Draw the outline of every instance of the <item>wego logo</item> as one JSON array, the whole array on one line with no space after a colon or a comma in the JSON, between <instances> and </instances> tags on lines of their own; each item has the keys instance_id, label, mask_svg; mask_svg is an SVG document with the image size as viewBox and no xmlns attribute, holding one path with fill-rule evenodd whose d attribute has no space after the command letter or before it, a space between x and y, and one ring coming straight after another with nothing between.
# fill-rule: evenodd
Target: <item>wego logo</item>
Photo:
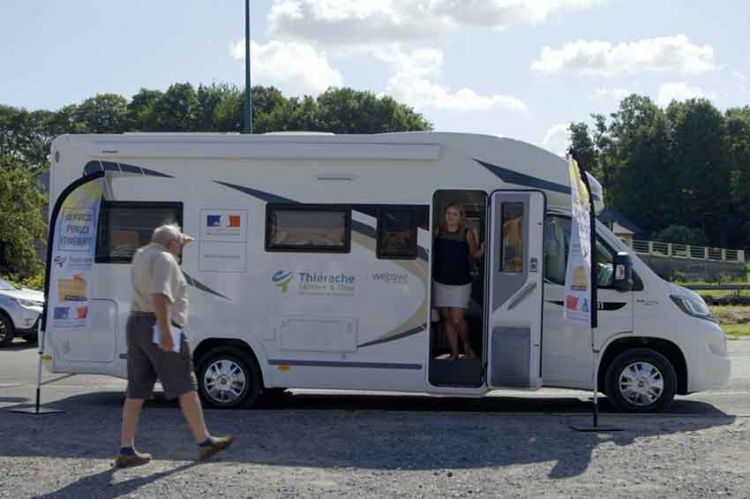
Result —
<instances>
[{"instance_id":1,"label":"wego logo","mask_svg":"<svg viewBox=\"0 0 750 499\"><path fill-rule=\"evenodd\" d=\"M293 273L289 271L279 270L272 275L272 281L278 289L279 288L283 293L287 293L289 284L293 278Z\"/></svg>"}]
</instances>

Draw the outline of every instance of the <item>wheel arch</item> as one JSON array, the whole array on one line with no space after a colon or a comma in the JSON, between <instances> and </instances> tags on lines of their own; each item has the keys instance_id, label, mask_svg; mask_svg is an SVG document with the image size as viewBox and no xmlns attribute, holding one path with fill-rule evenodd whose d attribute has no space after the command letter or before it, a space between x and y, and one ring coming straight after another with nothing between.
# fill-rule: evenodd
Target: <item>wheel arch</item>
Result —
<instances>
[{"instance_id":1,"label":"wheel arch","mask_svg":"<svg viewBox=\"0 0 750 499\"><path fill-rule=\"evenodd\" d=\"M600 390L604 390L606 386L605 379L607 370L612 361L621 353L634 348L649 348L661 354L669 360L675 371L677 378L677 394L684 395L688 393L688 371L685 357L681 349L674 343L666 339L640 335L638 336L628 336L615 339L608 344L601 358L598 371L598 384Z\"/></svg>"},{"instance_id":2,"label":"wheel arch","mask_svg":"<svg viewBox=\"0 0 750 499\"><path fill-rule=\"evenodd\" d=\"M13 320L13 318L11 314L4 309L5 308L0 307L0 316L5 317L10 323L13 328L16 329L16 326Z\"/></svg>"}]
</instances>

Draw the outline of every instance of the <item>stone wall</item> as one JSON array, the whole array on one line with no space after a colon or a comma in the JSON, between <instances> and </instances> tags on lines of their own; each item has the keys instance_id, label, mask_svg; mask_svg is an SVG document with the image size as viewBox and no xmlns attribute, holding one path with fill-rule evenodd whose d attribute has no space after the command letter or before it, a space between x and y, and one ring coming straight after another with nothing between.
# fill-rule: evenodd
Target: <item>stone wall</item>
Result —
<instances>
[{"instance_id":1,"label":"stone wall","mask_svg":"<svg viewBox=\"0 0 750 499\"><path fill-rule=\"evenodd\" d=\"M738 279L742 280L746 279L745 263L704 260L685 259L644 255L639 254L638 257L648 264L650 268L663 278L669 280L677 277L691 281L702 281L713 282Z\"/></svg>"}]
</instances>

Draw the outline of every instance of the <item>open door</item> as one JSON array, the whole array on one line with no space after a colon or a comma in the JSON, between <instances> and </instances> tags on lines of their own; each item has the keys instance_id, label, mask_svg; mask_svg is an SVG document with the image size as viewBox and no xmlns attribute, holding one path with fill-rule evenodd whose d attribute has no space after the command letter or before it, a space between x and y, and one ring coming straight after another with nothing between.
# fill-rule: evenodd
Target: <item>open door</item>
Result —
<instances>
[{"instance_id":1,"label":"open door","mask_svg":"<svg viewBox=\"0 0 750 499\"><path fill-rule=\"evenodd\" d=\"M528 387L537 388L541 386L541 359L544 273L543 269L545 197L541 191L504 191L492 192L489 205L489 243L487 247L488 269L485 330L487 347L486 365L488 370L487 384L492 387Z\"/></svg>"}]
</instances>

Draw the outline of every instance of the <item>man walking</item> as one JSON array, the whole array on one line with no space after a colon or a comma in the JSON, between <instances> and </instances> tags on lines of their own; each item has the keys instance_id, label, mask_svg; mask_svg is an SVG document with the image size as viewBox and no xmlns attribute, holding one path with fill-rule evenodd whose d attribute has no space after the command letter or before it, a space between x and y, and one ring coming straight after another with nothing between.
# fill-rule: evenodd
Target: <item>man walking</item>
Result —
<instances>
[{"instance_id":1,"label":"man walking","mask_svg":"<svg viewBox=\"0 0 750 499\"><path fill-rule=\"evenodd\" d=\"M175 225L163 225L154 230L150 244L139 249L132 259L132 295L131 310L127 323L127 371L128 375L127 396L123 409L121 444L115 463L117 467L127 467L145 464L151 460L151 455L136 451L134 445L135 434L144 400L151 396L154 384L158 377L164 388L167 398L179 398L179 404L198 445L199 457L205 459L229 446L233 436L213 437L208 433L197 391L197 384L188 340L181 332L173 337L174 328L181 330L187 325L188 309L187 284L177 261L185 245L192 241L191 237L181 233L180 228Z\"/></svg>"}]
</instances>

